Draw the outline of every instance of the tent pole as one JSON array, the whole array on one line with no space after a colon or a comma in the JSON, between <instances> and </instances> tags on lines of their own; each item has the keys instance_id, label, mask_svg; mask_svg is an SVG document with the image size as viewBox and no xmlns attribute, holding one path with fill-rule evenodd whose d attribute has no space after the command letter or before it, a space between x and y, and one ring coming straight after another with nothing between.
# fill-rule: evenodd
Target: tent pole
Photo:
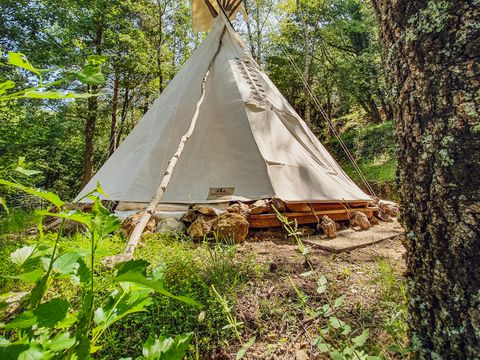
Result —
<instances>
[{"instance_id":1,"label":"tent pole","mask_svg":"<svg viewBox=\"0 0 480 360\"><path fill-rule=\"evenodd\" d=\"M144 211L140 220L135 227L131 235L124 252L128 257L132 257L145 228L151 217L155 212L157 206L161 201L167 187L176 164L183 152L185 144L192 135L199 115L199 111L205 97L205 90L206 82L209 76L211 68L219 52L222 45L222 40L226 30L226 27L224 26L220 39L218 47L210 62L202 82L201 89L201 95L196 105L189 129L181 139L176 151L170 160L159 187L156 193Z\"/></svg>"}]
</instances>

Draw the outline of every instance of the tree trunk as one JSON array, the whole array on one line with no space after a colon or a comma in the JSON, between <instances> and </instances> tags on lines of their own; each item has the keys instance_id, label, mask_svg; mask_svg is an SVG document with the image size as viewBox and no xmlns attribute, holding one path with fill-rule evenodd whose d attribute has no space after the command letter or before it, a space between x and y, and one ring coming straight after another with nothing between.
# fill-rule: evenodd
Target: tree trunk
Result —
<instances>
[{"instance_id":1,"label":"tree trunk","mask_svg":"<svg viewBox=\"0 0 480 360\"><path fill-rule=\"evenodd\" d=\"M94 163L93 159L94 149L94 134L97 120L98 102L98 97L95 96L88 98L88 112L85 130L85 143L84 166L84 176L82 182L82 187L84 187L90 180L93 176L93 167ZM102 51L104 24L103 14L99 18L98 27L95 36L94 43L96 55L101 55ZM96 93L99 87L97 85L89 87L89 91Z\"/></svg>"},{"instance_id":2,"label":"tree trunk","mask_svg":"<svg viewBox=\"0 0 480 360\"><path fill-rule=\"evenodd\" d=\"M111 120L111 125L109 141L109 156L111 156L116 149L116 134L117 122L118 100L118 96L120 85L119 75L117 73L115 76L113 91L112 105Z\"/></svg>"},{"instance_id":3,"label":"tree trunk","mask_svg":"<svg viewBox=\"0 0 480 360\"><path fill-rule=\"evenodd\" d=\"M93 176L93 165L94 143L94 135L96 124L97 113L98 105L98 97L89 97L88 100L88 111L84 134L85 136L85 142L84 165L84 174L82 182L82 187L84 187L90 180ZM92 93L97 91L97 86L92 86L91 89Z\"/></svg>"},{"instance_id":4,"label":"tree trunk","mask_svg":"<svg viewBox=\"0 0 480 360\"><path fill-rule=\"evenodd\" d=\"M310 52L310 39L308 27L304 14L302 14L301 3L297 0L297 8L298 14L301 20L302 29L303 35L304 47L304 51L303 78L308 85L310 81L311 53ZM311 102L310 93L307 85L304 85L304 121L306 122L307 126L311 128L312 124L311 119Z\"/></svg>"},{"instance_id":5,"label":"tree trunk","mask_svg":"<svg viewBox=\"0 0 480 360\"><path fill-rule=\"evenodd\" d=\"M478 359L480 346L480 95L480 29L479 25L480 5L479 1L459 1L373 0L381 30L381 37L384 44L389 81L394 95L394 114L398 147L398 157L401 201L403 206L403 220L407 233L407 267L411 342L417 359Z\"/></svg>"}]
</instances>

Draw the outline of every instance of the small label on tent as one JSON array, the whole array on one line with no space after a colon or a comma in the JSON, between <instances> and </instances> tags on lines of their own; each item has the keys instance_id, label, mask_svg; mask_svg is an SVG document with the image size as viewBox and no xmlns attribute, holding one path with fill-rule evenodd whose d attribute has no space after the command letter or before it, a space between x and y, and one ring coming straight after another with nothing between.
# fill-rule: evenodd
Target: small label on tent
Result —
<instances>
[{"instance_id":1,"label":"small label on tent","mask_svg":"<svg viewBox=\"0 0 480 360\"><path fill-rule=\"evenodd\" d=\"M219 200L228 197L232 196L234 193L235 188L233 187L220 187L218 188L210 188L207 200Z\"/></svg>"}]
</instances>

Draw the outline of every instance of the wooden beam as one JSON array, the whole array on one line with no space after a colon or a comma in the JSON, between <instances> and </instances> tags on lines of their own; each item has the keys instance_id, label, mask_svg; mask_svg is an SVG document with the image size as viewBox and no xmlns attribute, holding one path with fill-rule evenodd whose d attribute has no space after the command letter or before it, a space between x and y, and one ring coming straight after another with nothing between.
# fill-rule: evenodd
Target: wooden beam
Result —
<instances>
[{"instance_id":1,"label":"wooden beam","mask_svg":"<svg viewBox=\"0 0 480 360\"><path fill-rule=\"evenodd\" d=\"M232 16L237 10L241 4L243 0L240 0L236 3L232 3L231 9L227 10L229 11L229 16Z\"/></svg>"},{"instance_id":2,"label":"wooden beam","mask_svg":"<svg viewBox=\"0 0 480 360\"><path fill-rule=\"evenodd\" d=\"M378 209L377 207L365 207L345 210L347 209L335 209L310 212L294 212L288 213L288 212L281 214L291 221L296 220L298 225L309 224L316 224L319 218L326 215L334 221L350 220L350 213L355 212L364 212L370 219ZM279 227L283 225L278 218L276 214L262 214L258 215L250 215L248 219L251 228L258 228Z\"/></svg>"},{"instance_id":3,"label":"wooden beam","mask_svg":"<svg viewBox=\"0 0 480 360\"><path fill-rule=\"evenodd\" d=\"M215 18L218 16L218 12L217 11L210 1L211 0L204 0L206 5L207 5L208 8L211 13L212 17Z\"/></svg>"}]
</instances>

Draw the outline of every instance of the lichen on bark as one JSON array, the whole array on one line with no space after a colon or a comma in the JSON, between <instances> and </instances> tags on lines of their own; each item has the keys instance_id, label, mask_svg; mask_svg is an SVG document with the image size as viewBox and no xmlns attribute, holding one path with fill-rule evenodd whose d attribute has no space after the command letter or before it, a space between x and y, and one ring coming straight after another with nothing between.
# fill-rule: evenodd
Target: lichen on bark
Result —
<instances>
[{"instance_id":1,"label":"lichen on bark","mask_svg":"<svg viewBox=\"0 0 480 360\"><path fill-rule=\"evenodd\" d=\"M390 80L398 149L398 171L403 207L403 221L407 231L407 267L410 320L410 336L415 357L429 359L478 359L480 355L480 139L480 1L462 1L372 0L380 23L382 41L384 45L386 64Z\"/></svg>"}]
</instances>

